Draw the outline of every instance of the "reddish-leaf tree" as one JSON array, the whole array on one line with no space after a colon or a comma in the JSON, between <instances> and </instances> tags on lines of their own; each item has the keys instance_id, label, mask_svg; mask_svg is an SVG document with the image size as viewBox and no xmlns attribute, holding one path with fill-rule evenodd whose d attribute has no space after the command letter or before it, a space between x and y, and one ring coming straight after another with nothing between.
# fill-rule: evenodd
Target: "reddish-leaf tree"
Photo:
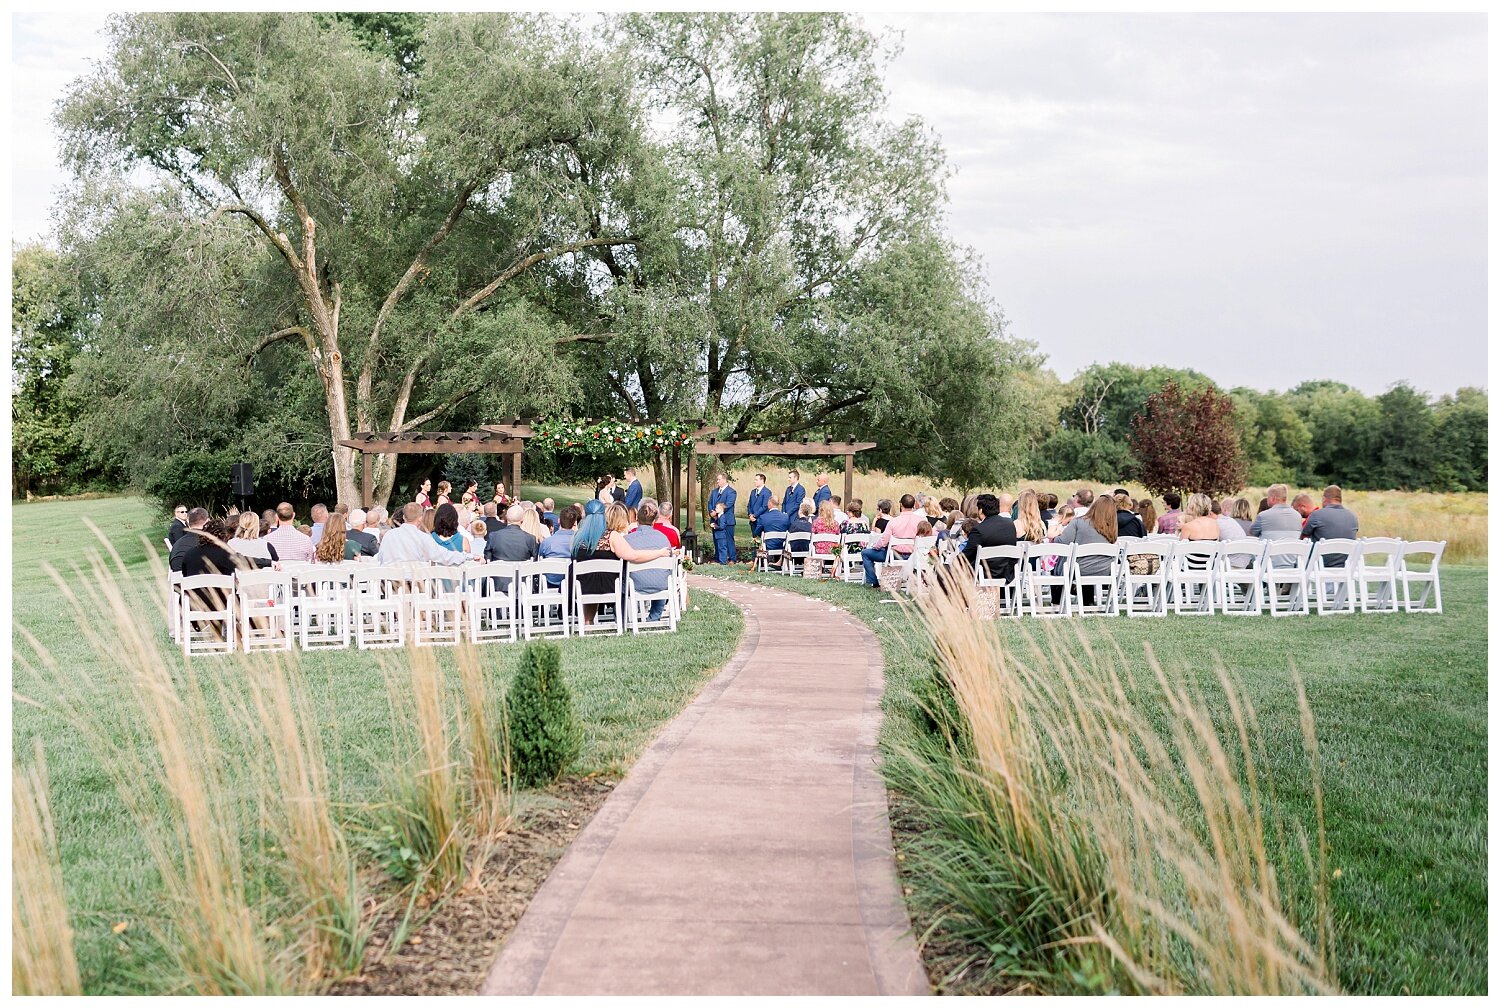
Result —
<instances>
[{"instance_id":1,"label":"reddish-leaf tree","mask_svg":"<svg viewBox=\"0 0 1500 1008\"><path fill-rule=\"evenodd\" d=\"M1171 380L1147 400L1143 414L1133 416L1131 446L1140 464L1140 481L1155 494L1171 490L1221 495L1241 489L1247 476L1247 465L1234 422L1234 402L1229 396L1211 387L1195 393L1185 392Z\"/></svg>"}]
</instances>

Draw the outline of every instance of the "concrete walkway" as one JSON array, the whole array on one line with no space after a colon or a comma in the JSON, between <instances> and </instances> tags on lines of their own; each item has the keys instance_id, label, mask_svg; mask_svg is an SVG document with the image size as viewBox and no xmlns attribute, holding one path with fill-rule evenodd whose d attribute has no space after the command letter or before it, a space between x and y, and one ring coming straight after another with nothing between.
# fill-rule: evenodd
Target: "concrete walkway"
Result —
<instances>
[{"instance_id":1,"label":"concrete walkway","mask_svg":"<svg viewBox=\"0 0 1500 1008\"><path fill-rule=\"evenodd\" d=\"M746 636L733 660L663 732L569 848L503 947L481 994L925 994L930 989L913 940L895 872L884 788L875 763L883 664L877 642L855 618L822 602L760 586L693 577L692 591L717 593L741 606L746 616Z\"/></svg>"}]
</instances>

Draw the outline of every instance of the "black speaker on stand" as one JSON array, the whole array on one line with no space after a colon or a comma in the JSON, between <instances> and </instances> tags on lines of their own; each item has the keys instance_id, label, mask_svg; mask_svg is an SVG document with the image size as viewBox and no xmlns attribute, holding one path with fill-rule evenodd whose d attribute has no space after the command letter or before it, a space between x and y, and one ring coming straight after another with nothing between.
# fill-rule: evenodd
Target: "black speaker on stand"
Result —
<instances>
[{"instance_id":1,"label":"black speaker on stand","mask_svg":"<svg viewBox=\"0 0 1500 1008\"><path fill-rule=\"evenodd\" d=\"M253 476L253 469L251 464L247 462L238 462L232 465L231 481L232 493L240 498L240 509L244 512L246 505L246 499L254 495Z\"/></svg>"}]
</instances>

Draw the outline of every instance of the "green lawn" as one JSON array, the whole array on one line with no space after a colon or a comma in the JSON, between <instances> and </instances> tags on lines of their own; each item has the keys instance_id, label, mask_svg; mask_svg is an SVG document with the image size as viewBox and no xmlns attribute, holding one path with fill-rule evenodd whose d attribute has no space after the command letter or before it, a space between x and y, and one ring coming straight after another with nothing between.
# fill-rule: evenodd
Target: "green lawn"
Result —
<instances>
[{"instance_id":1,"label":"green lawn","mask_svg":"<svg viewBox=\"0 0 1500 1008\"><path fill-rule=\"evenodd\" d=\"M1269 764L1257 768L1276 782L1275 810L1313 827L1311 793L1289 664L1305 679L1322 753L1330 863L1342 873L1332 890L1340 983L1353 993L1476 994L1487 990L1487 568L1454 566L1443 569L1445 614L1287 618L1192 617L1088 619L1069 647L1094 646L1095 661L1117 661L1107 642L1117 643L1126 662L1145 668L1142 644L1148 640L1167 671L1196 680L1212 695L1216 661L1254 702L1265 737ZM787 588L844 606L876 632L887 656L887 711L901 704L922 636L902 608L865 588L702 565L701 572ZM1041 622L1028 619L1001 623L1020 649ZM903 730L902 718L886 718L887 745Z\"/></svg>"},{"instance_id":2,"label":"green lawn","mask_svg":"<svg viewBox=\"0 0 1500 1008\"><path fill-rule=\"evenodd\" d=\"M52 713L13 702L13 752L29 755L37 736L45 746L66 888L87 993L149 993L165 990L172 982L146 928L156 891L151 864L108 777L68 726ZM562 643L564 668L585 728L585 748L576 771L619 774L637 758L661 724L673 717L735 650L743 627L739 609L714 596L698 592L677 634L668 636L573 639ZM13 508L13 622L35 634L66 669L97 668L122 696L128 685L81 640L57 588L38 565L44 559L67 572L98 544L81 520L94 520L121 552L133 579L150 579L143 535L159 549L163 529L144 501L129 498L22 504ZM362 805L381 799L381 782L392 761L392 731L381 657L352 650L305 655L300 662L322 725L336 799L357 819ZM478 653L497 676L512 674L521 645L494 644L481 647ZM46 703L26 674L13 676L16 691ZM117 921L133 922L122 936L110 931ZM205 658L196 666L211 673L217 660ZM29 651L17 633L12 639L19 655ZM140 619L160 622L159 614L143 611ZM109 694L98 696L100 706L113 702Z\"/></svg>"}]
</instances>

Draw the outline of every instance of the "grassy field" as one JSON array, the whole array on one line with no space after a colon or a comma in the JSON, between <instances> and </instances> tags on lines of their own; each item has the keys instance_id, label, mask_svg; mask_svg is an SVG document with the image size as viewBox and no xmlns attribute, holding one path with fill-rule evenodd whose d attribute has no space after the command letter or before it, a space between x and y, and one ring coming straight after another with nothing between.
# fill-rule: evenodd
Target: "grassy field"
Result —
<instances>
[{"instance_id":1,"label":"grassy field","mask_svg":"<svg viewBox=\"0 0 1500 1008\"><path fill-rule=\"evenodd\" d=\"M42 683L18 671L14 678L16 692L39 702L43 708L13 702L13 752L29 759L35 739L45 746L68 905L77 939L78 956L86 993L153 993L171 990L176 982L162 949L149 933L158 911L158 880L134 826L107 775L72 728L49 707ZM616 775L635 761L661 724L673 717L735 650L743 624L738 609L712 595L700 596L674 636L575 639L562 643L563 667L584 727L584 748L575 772ZM110 687L94 699L102 710L122 702L133 687L109 655L101 658L80 636L56 586L39 567L43 558L66 573L99 544L80 522L91 518L119 549L133 579L144 582L151 578L142 536L156 543L162 533L148 507L138 499L115 499L30 504L13 507L13 626L31 631L67 671L98 674ZM299 663L322 732L333 796L346 820L359 823L370 805L381 801L394 756L387 679L375 655L351 650L303 655ZM476 649L488 673L503 682L514 671L520 646L499 644ZM194 663L202 675L234 668L209 658ZM451 650L434 648L453 692ZM12 638L18 657L31 651L18 633ZM160 626L160 612L141 611L138 618Z\"/></svg>"},{"instance_id":2,"label":"grassy field","mask_svg":"<svg viewBox=\"0 0 1500 1008\"><path fill-rule=\"evenodd\" d=\"M1027 655L1037 634L1083 663L1115 663L1144 674L1146 643L1169 673L1213 695L1215 665L1219 663L1255 706L1267 747L1258 773L1274 786L1270 812L1313 828L1311 790L1290 669L1293 665L1305 681L1321 748L1330 866L1338 872L1331 889L1338 982L1350 993L1477 994L1487 990L1487 600L1484 568L1449 566L1444 569L1445 612L1442 616L1390 615L1288 619L1217 617L1072 621L1059 632L1032 619L1001 623L1017 654ZM907 610L864 588L708 566L706 573L776 585L844 606L876 632L886 654L888 694L884 742L890 750L908 730L914 670L928 667L918 655L922 633ZM940 897L918 876L907 876L914 909L931 914ZM1221 733L1230 731L1228 714L1221 705L1213 713Z\"/></svg>"}]
</instances>

